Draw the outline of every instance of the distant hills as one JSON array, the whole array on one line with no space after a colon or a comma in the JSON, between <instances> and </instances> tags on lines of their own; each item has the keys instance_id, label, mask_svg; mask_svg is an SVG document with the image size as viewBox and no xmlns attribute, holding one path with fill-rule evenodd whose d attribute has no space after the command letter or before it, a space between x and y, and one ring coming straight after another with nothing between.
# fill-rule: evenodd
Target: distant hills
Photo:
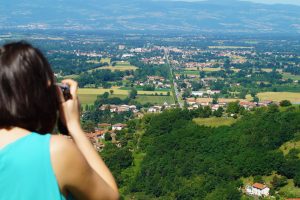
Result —
<instances>
[{"instance_id":1,"label":"distant hills","mask_svg":"<svg viewBox=\"0 0 300 200\"><path fill-rule=\"evenodd\" d=\"M49 1L45 0L33 0L29 1L13 0L2 1L0 5L0 29L9 29L13 28L30 29L62 29L85 30L103 30L126 31L159 31L190 32L223 33L300 33L300 6L290 5L270 5L247 2L235 0L228 0L220 1L214 0L199 2L192 2L141 0L56 0Z\"/></svg>"}]
</instances>

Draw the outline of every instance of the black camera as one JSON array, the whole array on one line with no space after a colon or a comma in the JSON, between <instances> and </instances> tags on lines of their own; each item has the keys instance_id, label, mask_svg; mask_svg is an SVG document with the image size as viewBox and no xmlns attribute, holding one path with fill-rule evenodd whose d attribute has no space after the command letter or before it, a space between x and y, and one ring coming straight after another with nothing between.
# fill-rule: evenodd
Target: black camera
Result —
<instances>
[{"instance_id":1,"label":"black camera","mask_svg":"<svg viewBox=\"0 0 300 200\"><path fill-rule=\"evenodd\" d=\"M65 101L66 101L72 98L70 91L70 89L69 85L60 83L56 83L56 86L60 87L61 90L63 94Z\"/></svg>"},{"instance_id":2,"label":"black camera","mask_svg":"<svg viewBox=\"0 0 300 200\"><path fill-rule=\"evenodd\" d=\"M66 101L72 98L70 91L70 87L68 85L60 83L56 83L55 85L59 87L61 90L63 94L64 98L65 102ZM68 135L69 132L68 129L61 120L60 117L57 123L57 126L60 133L64 135Z\"/></svg>"}]
</instances>

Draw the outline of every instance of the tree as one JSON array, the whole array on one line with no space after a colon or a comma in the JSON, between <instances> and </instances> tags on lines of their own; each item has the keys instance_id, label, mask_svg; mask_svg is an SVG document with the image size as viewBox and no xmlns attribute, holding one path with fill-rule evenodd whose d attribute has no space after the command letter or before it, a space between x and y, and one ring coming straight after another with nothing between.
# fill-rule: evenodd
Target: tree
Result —
<instances>
[{"instance_id":1,"label":"tree","mask_svg":"<svg viewBox=\"0 0 300 200\"><path fill-rule=\"evenodd\" d=\"M227 113L234 114L235 114L239 113L240 107L239 103L237 100L236 102L232 102L228 103L227 108Z\"/></svg>"},{"instance_id":2,"label":"tree","mask_svg":"<svg viewBox=\"0 0 300 200\"><path fill-rule=\"evenodd\" d=\"M107 99L109 97L109 93L107 92L105 92L102 96L102 98Z\"/></svg>"},{"instance_id":3,"label":"tree","mask_svg":"<svg viewBox=\"0 0 300 200\"><path fill-rule=\"evenodd\" d=\"M136 88L133 87L130 91L129 94L129 98L131 99L135 99L137 95L137 91Z\"/></svg>"},{"instance_id":4,"label":"tree","mask_svg":"<svg viewBox=\"0 0 300 200\"><path fill-rule=\"evenodd\" d=\"M258 103L259 102L259 98L256 96L254 96L252 102L254 102Z\"/></svg>"},{"instance_id":5,"label":"tree","mask_svg":"<svg viewBox=\"0 0 300 200\"><path fill-rule=\"evenodd\" d=\"M215 104L213 105L218 104L218 95L214 95L212 102L212 104Z\"/></svg>"},{"instance_id":6,"label":"tree","mask_svg":"<svg viewBox=\"0 0 300 200\"><path fill-rule=\"evenodd\" d=\"M115 90L110 90L110 94L113 95L114 91Z\"/></svg>"},{"instance_id":7,"label":"tree","mask_svg":"<svg viewBox=\"0 0 300 200\"><path fill-rule=\"evenodd\" d=\"M280 102L280 106L283 107L287 107L292 105L292 103L288 100L284 100Z\"/></svg>"},{"instance_id":8,"label":"tree","mask_svg":"<svg viewBox=\"0 0 300 200\"><path fill-rule=\"evenodd\" d=\"M275 175L272 180L271 183L273 186L274 190L277 190L281 187L285 186L287 183L287 178L284 176L280 177L276 175Z\"/></svg>"},{"instance_id":9,"label":"tree","mask_svg":"<svg viewBox=\"0 0 300 200\"><path fill-rule=\"evenodd\" d=\"M111 141L112 139L111 134L108 132L106 132L104 136L106 142L107 141Z\"/></svg>"},{"instance_id":10,"label":"tree","mask_svg":"<svg viewBox=\"0 0 300 200\"><path fill-rule=\"evenodd\" d=\"M293 179L294 179L295 186L300 187L300 173L298 172L297 172Z\"/></svg>"},{"instance_id":11,"label":"tree","mask_svg":"<svg viewBox=\"0 0 300 200\"><path fill-rule=\"evenodd\" d=\"M88 120L82 123L82 129L86 132L91 132L95 131L96 123L95 122L91 120Z\"/></svg>"}]
</instances>

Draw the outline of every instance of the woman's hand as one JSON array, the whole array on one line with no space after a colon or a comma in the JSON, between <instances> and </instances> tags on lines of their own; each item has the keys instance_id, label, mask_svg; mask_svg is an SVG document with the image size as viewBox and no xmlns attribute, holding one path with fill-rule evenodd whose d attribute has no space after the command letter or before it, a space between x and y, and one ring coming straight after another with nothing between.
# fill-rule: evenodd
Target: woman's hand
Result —
<instances>
[{"instance_id":1,"label":"woman's hand","mask_svg":"<svg viewBox=\"0 0 300 200\"><path fill-rule=\"evenodd\" d=\"M71 136L78 131L75 130L81 129L80 122L80 114L79 103L77 95L78 84L74 80L68 79L62 81L62 83L68 85L70 88L71 99L65 100L62 92L60 88L59 90L60 110L59 109L60 117L65 124L68 129Z\"/></svg>"}]
</instances>

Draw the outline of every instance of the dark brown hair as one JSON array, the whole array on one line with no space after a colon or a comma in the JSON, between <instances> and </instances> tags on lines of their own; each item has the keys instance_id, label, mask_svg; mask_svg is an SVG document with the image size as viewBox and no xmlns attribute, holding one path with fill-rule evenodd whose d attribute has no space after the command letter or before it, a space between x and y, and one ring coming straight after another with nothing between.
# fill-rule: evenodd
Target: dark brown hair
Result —
<instances>
[{"instance_id":1,"label":"dark brown hair","mask_svg":"<svg viewBox=\"0 0 300 200\"><path fill-rule=\"evenodd\" d=\"M54 85L54 76L48 61L38 49L25 42L15 42L0 47L0 128L20 127L43 134L53 131L57 118L58 102L56 87Z\"/></svg>"}]
</instances>

